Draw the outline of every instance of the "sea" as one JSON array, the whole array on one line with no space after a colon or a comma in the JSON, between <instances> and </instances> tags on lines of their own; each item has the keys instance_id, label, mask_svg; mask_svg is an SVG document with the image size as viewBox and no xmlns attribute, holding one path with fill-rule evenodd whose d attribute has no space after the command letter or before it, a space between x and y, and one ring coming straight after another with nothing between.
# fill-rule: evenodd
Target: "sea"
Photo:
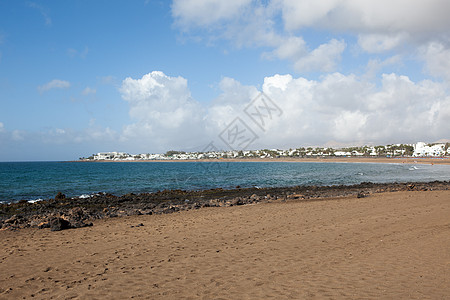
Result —
<instances>
[{"instance_id":1,"label":"sea","mask_svg":"<svg viewBox=\"0 0 450 300\"><path fill-rule=\"evenodd\" d=\"M86 197L98 193L110 193L116 195L178 189L183 190L200 190L217 188L276 187L314 185L350 185L365 182L383 183L398 182L407 182L450 181L450 165L405 164L318 162L183 162L177 161L159 162L150 161L148 162L0 162L0 202L5 203L26 200L30 202L53 198L59 191L70 197Z\"/></svg>"}]
</instances>

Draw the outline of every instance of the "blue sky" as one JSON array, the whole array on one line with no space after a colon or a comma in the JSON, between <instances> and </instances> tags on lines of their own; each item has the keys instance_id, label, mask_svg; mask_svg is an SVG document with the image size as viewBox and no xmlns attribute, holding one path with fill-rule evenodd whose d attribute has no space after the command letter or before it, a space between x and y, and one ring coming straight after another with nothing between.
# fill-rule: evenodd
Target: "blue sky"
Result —
<instances>
[{"instance_id":1,"label":"blue sky","mask_svg":"<svg viewBox=\"0 0 450 300\"><path fill-rule=\"evenodd\" d=\"M0 1L0 161L33 160L68 160L102 151L122 151L132 153L156 153L172 149L201 150L212 141L221 149L231 148L219 136L238 116L259 138L246 148L286 148L310 145L327 146L394 143L432 142L449 139L450 122L450 47L449 22L450 5L445 0L419 1L288 1L214 0L148 1ZM268 119L263 129L244 111L261 91L282 111L282 115Z\"/></svg>"}]
</instances>

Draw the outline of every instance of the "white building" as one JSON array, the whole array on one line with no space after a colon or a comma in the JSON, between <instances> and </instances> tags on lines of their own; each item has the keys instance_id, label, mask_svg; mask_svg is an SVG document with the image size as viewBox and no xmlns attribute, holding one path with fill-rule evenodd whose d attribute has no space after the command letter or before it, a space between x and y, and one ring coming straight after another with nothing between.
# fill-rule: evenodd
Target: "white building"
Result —
<instances>
[{"instance_id":1,"label":"white building","mask_svg":"<svg viewBox=\"0 0 450 300\"><path fill-rule=\"evenodd\" d=\"M336 156L351 156L352 154L351 152L337 151L335 151L334 154Z\"/></svg>"},{"instance_id":2,"label":"white building","mask_svg":"<svg viewBox=\"0 0 450 300\"><path fill-rule=\"evenodd\" d=\"M414 151L413 156L417 157L432 156L441 156L445 155L445 144L438 144L432 145L430 146L423 142L418 142L418 143L414 145Z\"/></svg>"},{"instance_id":3,"label":"white building","mask_svg":"<svg viewBox=\"0 0 450 300\"><path fill-rule=\"evenodd\" d=\"M97 155L94 155L94 160L113 160L124 159L128 157L129 157L129 155L123 152L99 152L101 153L97 153Z\"/></svg>"}]
</instances>

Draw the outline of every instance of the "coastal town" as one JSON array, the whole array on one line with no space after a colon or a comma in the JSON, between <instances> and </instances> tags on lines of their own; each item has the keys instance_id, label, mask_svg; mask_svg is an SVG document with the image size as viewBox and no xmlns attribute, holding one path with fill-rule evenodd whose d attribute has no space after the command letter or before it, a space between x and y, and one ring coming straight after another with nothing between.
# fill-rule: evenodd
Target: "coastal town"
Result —
<instances>
[{"instance_id":1,"label":"coastal town","mask_svg":"<svg viewBox=\"0 0 450 300\"><path fill-rule=\"evenodd\" d=\"M450 143L436 143L430 144L422 142L413 144L397 144L374 146L349 147L336 149L328 147L303 147L292 149L288 149L236 150L223 151L214 149L200 152L168 151L163 154L152 154L148 153L142 154L131 154L123 152L102 152L78 159L84 161L130 161L153 160L191 160L214 159L232 159L259 158L264 159L290 157L441 157L450 156Z\"/></svg>"}]
</instances>

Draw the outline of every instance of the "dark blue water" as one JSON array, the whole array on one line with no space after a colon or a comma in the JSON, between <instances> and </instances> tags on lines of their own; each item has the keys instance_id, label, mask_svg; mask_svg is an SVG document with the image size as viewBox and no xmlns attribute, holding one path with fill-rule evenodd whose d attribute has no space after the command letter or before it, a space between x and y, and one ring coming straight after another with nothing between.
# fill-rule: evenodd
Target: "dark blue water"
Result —
<instances>
[{"instance_id":1,"label":"dark blue water","mask_svg":"<svg viewBox=\"0 0 450 300\"><path fill-rule=\"evenodd\" d=\"M379 164L363 163L320 163L298 162L143 162L136 163L128 162L110 162L106 163L92 162L6 162L0 164L0 201L7 202L24 199L29 200L53 198L59 191L71 197L100 192L106 192L118 195L127 193L152 192L167 189L177 189L192 190L216 188L233 188L238 185L242 187L267 187L276 186L356 184L363 182L395 182L418 181L450 180L450 166L442 165Z\"/></svg>"}]
</instances>

